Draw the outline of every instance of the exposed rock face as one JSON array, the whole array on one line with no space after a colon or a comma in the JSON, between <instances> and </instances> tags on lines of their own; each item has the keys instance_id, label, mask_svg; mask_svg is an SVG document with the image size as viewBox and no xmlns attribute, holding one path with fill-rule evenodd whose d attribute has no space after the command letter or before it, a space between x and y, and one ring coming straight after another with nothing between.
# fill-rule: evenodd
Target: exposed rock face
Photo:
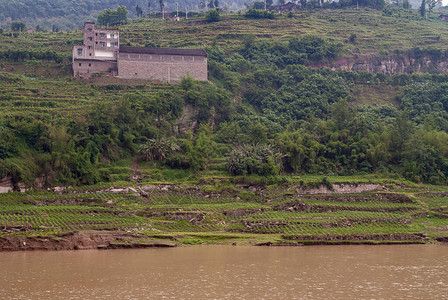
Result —
<instances>
[{"instance_id":1,"label":"exposed rock face","mask_svg":"<svg viewBox=\"0 0 448 300\"><path fill-rule=\"evenodd\" d=\"M332 62L312 65L312 67L327 67L333 70L345 70L358 72L363 71L374 73L383 73L390 76L391 75L403 73L423 73L440 72L438 73L448 72L448 60L442 60L432 59L431 57L425 56L417 58L405 53L397 54L388 57L368 56L356 56L352 58L344 58L336 60Z\"/></svg>"},{"instance_id":2,"label":"exposed rock face","mask_svg":"<svg viewBox=\"0 0 448 300\"><path fill-rule=\"evenodd\" d=\"M15 178L10 175L7 176L2 178L0 178L0 193L5 193L13 191L17 191L24 192L30 189L30 188L34 188L43 189L47 184L48 181L49 183L49 178L43 175L37 177L32 185L33 186L26 185L22 182L18 182Z\"/></svg>"},{"instance_id":3,"label":"exposed rock face","mask_svg":"<svg viewBox=\"0 0 448 300\"><path fill-rule=\"evenodd\" d=\"M13 188L12 177L8 176L9 177L0 178L0 193L5 193L13 190Z\"/></svg>"},{"instance_id":4,"label":"exposed rock face","mask_svg":"<svg viewBox=\"0 0 448 300\"><path fill-rule=\"evenodd\" d=\"M357 184L349 183L341 183L339 184L333 184L331 189L324 185L317 188L307 189L299 188L296 190L297 194L342 194L359 193L371 191L384 189L384 187L378 184L368 183L361 183Z\"/></svg>"}]
</instances>

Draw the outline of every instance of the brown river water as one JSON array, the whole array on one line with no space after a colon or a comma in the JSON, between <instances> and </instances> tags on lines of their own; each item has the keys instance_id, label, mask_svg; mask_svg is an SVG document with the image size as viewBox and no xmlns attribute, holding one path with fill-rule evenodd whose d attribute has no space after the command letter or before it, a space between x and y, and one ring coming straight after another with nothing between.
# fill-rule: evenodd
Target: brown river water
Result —
<instances>
[{"instance_id":1,"label":"brown river water","mask_svg":"<svg viewBox=\"0 0 448 300\"><path fill-rule=\"evenodd\" d=\"M278 247L210 246L192 246L164 249L97 250L48 252L0 252L0 299L448 299L448 245L401 245L397 246L334 246Z\"/></svg>"}]
</instances>

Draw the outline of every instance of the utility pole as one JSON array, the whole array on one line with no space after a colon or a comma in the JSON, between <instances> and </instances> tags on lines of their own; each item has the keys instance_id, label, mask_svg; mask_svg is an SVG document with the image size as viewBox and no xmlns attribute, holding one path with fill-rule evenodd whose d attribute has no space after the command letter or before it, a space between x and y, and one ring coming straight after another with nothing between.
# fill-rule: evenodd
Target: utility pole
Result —
<instances>
[{"instance_id":1,"label":"utility pole","mask_svg":"<svg viewBox=\"0 0 448 300\"><path fill-rule=\"evenodd\" d=\"M178 2L176 2L176 19L179 15L178 14Z\"/></svg>"},{"instance_id":2,"label":"utility pole","mask_svg":"<svg viewBox=\"0 0 448 300\"><path fill-rule=\"evenodd\" d=\"M185 14L187 20L188 18L188 9L186 5L185 10Z\"/></svg>"}]
</instances>

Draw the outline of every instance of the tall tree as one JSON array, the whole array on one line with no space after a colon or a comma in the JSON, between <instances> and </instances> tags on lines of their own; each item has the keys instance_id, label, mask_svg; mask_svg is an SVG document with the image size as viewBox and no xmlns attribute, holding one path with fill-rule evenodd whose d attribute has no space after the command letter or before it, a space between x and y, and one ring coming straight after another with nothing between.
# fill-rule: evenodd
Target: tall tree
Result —
<instances>
[{"instance_id":1,"label":"tall tree","mask_svg":"<svg viewBox=\"0 0 448 300\"><path fill-rule=\"evenodd\" d=\"M406 9L410 9L411 7L410 2L409 4L409 0L403 0L403 8Z\"/></svg>"},{"instance_id":2,"label":"tall tree","mask_svg":"<svg viewBox=\"0 0 448 300\"><path fill-rule=\"evenodd\" d=\"M164 19L164 12L165 2L164 4L163 0L159 0L159 3L162 14L162 19Z\"/></svg>"},{"instance_id":3,"label":"tall tree","mask_svg":"<svg viewBox=\"0 0 448 300\"><path fill-rule=\"evenodd\" d=\"M142 17L143 13L143 12L142 8L138 5L137 4L136 9L137 17Z\"/></svg>"},{"instance_id":4,"label":"tall tree","mask_svg":"<svg viewBox=\"0 0 448 300\"><path fill-rule=\"evenodd\" d=\"M126 23L127 21L127 17L128 11L126 7L127 6L120 6L115 10L107 9L100 12L97 19L97 23L100 25L108 26L112 26Z\"/></svg>"},{"instance_id":5,"label":"tall tree","mask_svg":"<svg viewBox=\"0 0 448 300\"><path fill-rule=\"evenodd\" d=\"M18 31L22 32L26 30L26 25L22 22L12 22L11 25L11 29L14 31Z\"/></svg>"},{"instance_id":6,"label":"tall tree","mask_svg":"<svg viewBox=\"0 0 448 300\"><path fill-rule=\"evenodd\" d=\"M420 13L421 17L425 17L426 15L426 0L422 0L422 2L419 11L420 9Z\"/></svg>"},{"instance_id":7,"label":"tall tree","mask_svg":"<svg viewBox=\"0 0 448 300\"><path fill-rule=\"evenodd\" d=\"M437 3L437 1L435 0L426 0L426 3L428 7L428 12L432 12L432 11L436 5Z\"/></svg>"}]
</instances>

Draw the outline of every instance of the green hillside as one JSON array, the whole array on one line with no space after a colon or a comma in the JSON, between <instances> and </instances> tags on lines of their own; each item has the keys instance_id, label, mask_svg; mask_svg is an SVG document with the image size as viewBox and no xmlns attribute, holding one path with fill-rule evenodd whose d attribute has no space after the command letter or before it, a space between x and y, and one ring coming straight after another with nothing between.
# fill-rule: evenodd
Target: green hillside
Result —
<instances>
[{"instance_id":1,"label":"green hillside","mask_svg":"<svg viewBox=\"0 0 448 300\"><path fill-rule=\"evenodd\" d=\"M208 23L199 17L174 23L170 21L138 19L120 27L121 45L156 47L205 48L208 54L209 82L198 82L186 76L178 85L146 80L124 80L99 73L87 81L71 77L71 48L82 42L82 31L33 33L2 31L0 37L0 188L16 190L0 196L0 248L11 238L50 237L109 230L127 238L108 246L151 245L160 240L180 243L297 244L346 243L424 243L446 240L448 161L448 76L443 70L447 60L446 37L447 24L431 12L424 20L414 11L396 9L389 13L364 8L358 9L311 11L261 20L248 19L242 14L223 14L221 22ZM338 66L350 60L360 60L364 64L373 64L403 56L421 67L419 73L385 74L332 69L321 66ZM338 190L340 184L348 184L349 192ZM373 189L359 190L355 187L374 185Z\"/></svg>"},{"instance_id":2,"label":"green hillside","mask_svg":"<svg viewBox=\"0 0 448 300\"><path fill-rule=\"evenodd\" d=\"M175 23L171 20L149 19L142 18L130 21L128 25L121 26L121 43L142 46L148 45L164 47L202 47L214 44L230 50L235 50L249 37L253 34L256 38L273 42L287 42L290 38L306 34L314 34L331 41L343 43L348 53L370 54L374 53L383 54L392 53L396 50L404 51L415 47L446 50L448 27L446 22L438 18L439 13L431 13L426 20L421 18L415 10L401 10L397 13L387 16L381 11L366 8L361 10L351 9L338 10L306 11L295 14L290 18L285 15L279 16L273 20L265 19L257 21L245 18L242 14L222 14L222 21L214 23L206 23L203 18L191 18ZM71 45L82 42L82 35L81 31L55 33L43 32L29 34L21 33L16 37L1 36L0 49L49 49L62 52L66 55L71 55ZM351 34L356 34L355 40L350 42Z\"/></svg>"}]
</instances>

